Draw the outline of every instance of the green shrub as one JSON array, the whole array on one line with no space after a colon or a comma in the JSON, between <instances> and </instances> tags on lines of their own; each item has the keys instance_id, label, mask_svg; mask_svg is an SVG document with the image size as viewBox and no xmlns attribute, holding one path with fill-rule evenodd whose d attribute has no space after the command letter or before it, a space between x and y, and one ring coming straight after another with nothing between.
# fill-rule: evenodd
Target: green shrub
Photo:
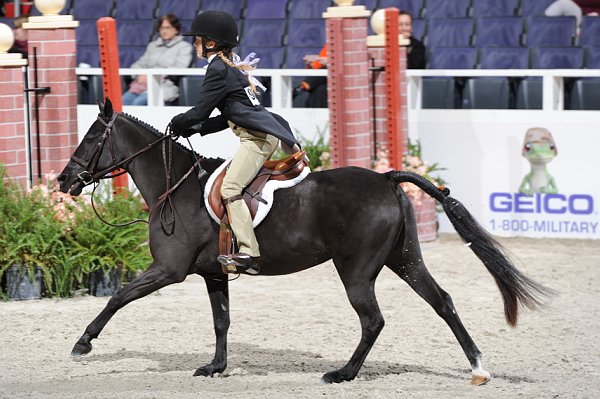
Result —
<instances>
[{"instance_id":1,"label":"green shrub","mask_svg":"<svg viewBox=\"0 0 600 399\"><path fill-rule=\"evenodd\" d=\"M26 265L31 276L36 265L42 269L45 289L50 297L71 297L76 289L84 286L90 272L121 267L124 273L130 271L136 273L146 268L151 260L147 243L147 224L136 224L121 228L111 227L100 221L94 212L86 195L75 198L40 185L28 191L8 178L4 168L0 165L0 259L0 280L6 269L12 265ZM114 223L121 223L136 219L145 219L147 215L138 196L128 193L124 196L112 196L108 190L101 195L96 207L103 217ZM5 296L0 291L0 298Z\"/></svg>"}]
</instances>

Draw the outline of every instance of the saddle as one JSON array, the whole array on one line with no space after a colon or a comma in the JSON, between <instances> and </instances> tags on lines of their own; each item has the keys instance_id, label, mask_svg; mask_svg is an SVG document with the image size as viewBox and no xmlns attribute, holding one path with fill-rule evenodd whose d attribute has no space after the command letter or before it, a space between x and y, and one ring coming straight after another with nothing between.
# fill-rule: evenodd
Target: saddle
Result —
<instances>
[{"instance_id":1,"label":"saddle","mask_svg":"<svg viewBox=\"0 0 600 399\"><path fill-rule=\"evenodd\" d=\"M301 150L281 160L267 160L257 174L257 175L243 191L242 196L248 207L253 220L255 219L260 203L267 204L267 201L262 197L262 192L267 182L274 180L279 181L291 180L296 178L301 175L304 169L308 164L308 160L306 156L306 151ZM220 220L219 249L219 255L230 255L235 253L235 239L228 220L225 205L220 193L223 180L226 174L227 168L224 168L216 177L208 195L208 203L214 214Z\"/></svg>"}]
</instances>

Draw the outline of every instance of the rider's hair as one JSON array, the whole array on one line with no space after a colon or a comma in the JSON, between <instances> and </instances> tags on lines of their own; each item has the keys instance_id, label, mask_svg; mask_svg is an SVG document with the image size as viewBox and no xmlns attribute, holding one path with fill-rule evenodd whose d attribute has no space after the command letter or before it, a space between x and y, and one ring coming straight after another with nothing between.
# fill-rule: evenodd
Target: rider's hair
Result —
<instances>
[{"instance_id":1,"label":"rider's hair","mask_svg":"<svg viewBox=\"0 0 600 399\"><path fill-rule=\"evenodd\" d=\"M237 65L232 62L230 58L232 53L231 48L227 49L220 50L217 54L226 64L233 68L235 68L241 71L251 71L255 69L255 66L245 65ZM256 89L256 85L253 83L249 74L247 74L249 84L251 88L254 93L258 94L258 90Z\"/></svg>"}]
</instances>

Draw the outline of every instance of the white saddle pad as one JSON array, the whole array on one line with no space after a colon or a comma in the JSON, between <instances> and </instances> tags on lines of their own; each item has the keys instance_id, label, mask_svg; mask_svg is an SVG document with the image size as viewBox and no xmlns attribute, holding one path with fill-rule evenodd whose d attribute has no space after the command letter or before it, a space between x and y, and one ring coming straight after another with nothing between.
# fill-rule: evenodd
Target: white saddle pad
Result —
<instances>
[{"instance_id":1,"label":"white saddle pad","mask_svg":"<svg viewBox=\"0 0 600 399\"><path fill-rule=\"evenodd\" d=\"M265 204L259 201L259 204L256 215L253 221L253 227L255 228L264 220L271 208L273 203L274 191L281 188L289 188L294 186L301 182L310 172L310 168L306 165L300 175L293 179L281 181L273 180L268 181L263 188L261 196L267 203ZM223 170L223 169L227 167L231 161L231 159L227 159L213 172L207 181L204 193L204 199L205 205L211 217L218 223L221 223L213 211L209 203L209 196L216 179Z\"/></svg>"}]
</instances>

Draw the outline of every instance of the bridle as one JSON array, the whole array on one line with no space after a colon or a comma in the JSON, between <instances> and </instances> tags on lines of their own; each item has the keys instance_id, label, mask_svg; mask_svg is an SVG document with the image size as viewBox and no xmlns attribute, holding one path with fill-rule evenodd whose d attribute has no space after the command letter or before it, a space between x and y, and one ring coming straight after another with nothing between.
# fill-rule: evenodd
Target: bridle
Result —
<instances>
[{"instance_id":1,"label":"bridle","mask_svg":"<svg viewBox=\"0 0 600 399\"><path fill-rule=\"evenodd\" d=\"M116 174L110 174L135 158L159 144L163 142L163 161L166 177L166 191L158 198L158 202L150 209L149 216L160 207L160 219L162 228L168 236L174 233L175 212L171 199L171 195L195 169L199 168L199 179L208 173L201 167L201 159L194 153L196 160L189 170L171 187L173 158L172 151L173 140L169 140L165 143L166 139L173 137L169 124L164 135L136 152L120 161L116 160L111 134L117 130L115 123L121 112L114 112L107 123L100 114L96 119L106 127L90 160L86 161L73 154L70 159L85 170L77 174L78 180L86 186L95 183L91 198L93 210L101 221L114 227L123 227L139 222L149 223L145 220L139 219L123 224L114 224L106 221L99 215L94 205L93 196L100 180L116 177L128 172L124 170ZM98 163L104 148L107 142L113 165L97 172ZM168 203L171 213L171 222L165 222L163 218L164 205Z\"/></svg>"},{"instance_id":2,"label":"bridle","mask_svg":"<svg viewBox=\"0 0 600 399\"><path fill-rule=\"evenodd\" d=\"M126 173L126 170L112 176L108 174L120 168L125 164L143 153L149 150L171 136L166 134L133 154L120 161L116 161L111 135L113 128L116 132L115 120L119 117L120 112L114 112L110 120L107 122L99 115L96 119L105 126L105 128L100 141L97 143L96 148L90 160L86 161L78 157L73 154L70 159L85 170L77 174L78 179L86 186L92 183L97 182L101 179L113 178ZM100 157L107 142L112 160L113 165L100 171L96 170Z\"/></svg>"}]
</instances>

